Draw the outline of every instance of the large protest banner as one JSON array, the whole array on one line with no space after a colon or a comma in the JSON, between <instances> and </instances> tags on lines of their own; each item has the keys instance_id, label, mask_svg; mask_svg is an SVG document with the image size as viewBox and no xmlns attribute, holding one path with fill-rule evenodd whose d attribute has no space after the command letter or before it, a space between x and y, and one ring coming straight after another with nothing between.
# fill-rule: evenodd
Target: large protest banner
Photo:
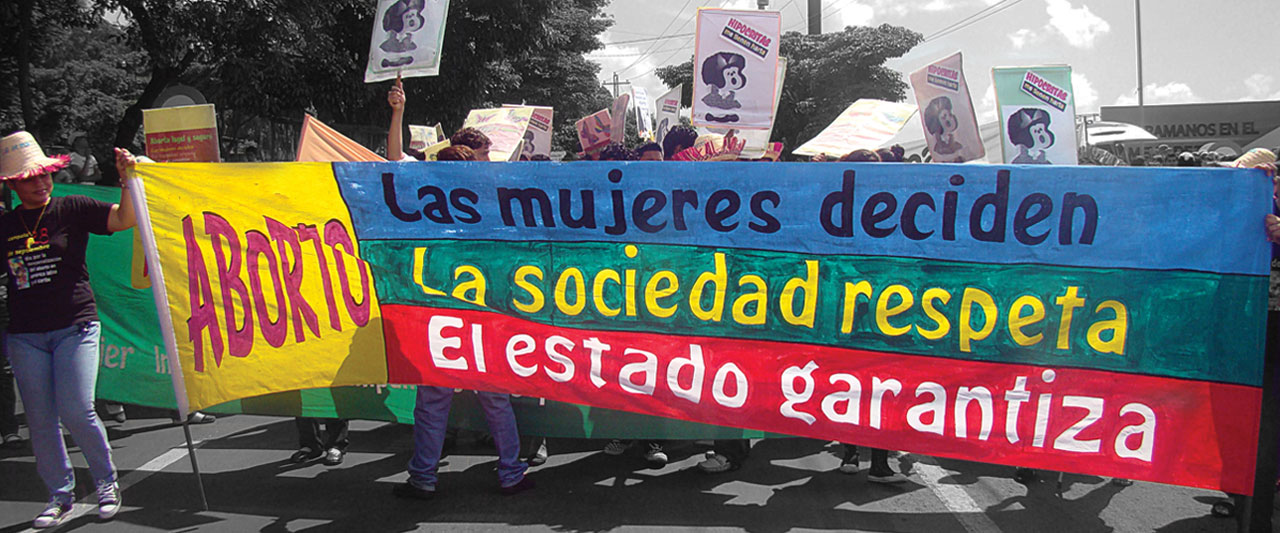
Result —
<instances>
[{"instance_id":1,"label":"large protest banner","mask_svg":"<svg viewBox=\"0 0 1280 533\"><path fill-rule=\"evenodd\" d=\"M1075 165L1078 159L1074 99L1070 66L1042 66L1038 67L996 67L992 71L1001 127L1004 162L1011 164L1042 164Z\"/></svg>"},{"instance_id":2,"label":"large protest banner","mask_svg":"<svg viewBox=\"0 0 1280 533\"><path fill-rule=\"evenodd\" d=\"M1260 171L1225 169L1112 169L943 165L600 163L519 166L461 162L421 165L382 163L231 165L139 164L165 275L188 395L193 408L272 392L359 383L426 384L499 391L667 417L989 462L1250 492L1259 413L1268 249L1256 222L1270 210L1270 183Z\"/></svg>"}]
</instances>

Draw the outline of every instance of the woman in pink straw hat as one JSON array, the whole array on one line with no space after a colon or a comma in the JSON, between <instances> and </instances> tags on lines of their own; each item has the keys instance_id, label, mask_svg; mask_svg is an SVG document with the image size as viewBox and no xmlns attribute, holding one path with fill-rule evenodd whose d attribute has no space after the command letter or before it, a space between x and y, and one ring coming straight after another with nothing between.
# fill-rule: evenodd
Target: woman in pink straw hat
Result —
<instances>
[{"instance_id":1,"label":"woman in pink straw hat","mask_svg":"<svg viewBox=\"0 0 1280 533\"><path fill-rule=\"evenodd\" d=\"M67 519L74 497L74 472L58 425L66 427L86 458L97 488L100 518L111 519L117 512L121 503L107 435L93 408L99 353L100 324L85 262L88 234L106 234L131 228L136 224L127 173L135 163L130 152L116 148L116 165L122 180L122 195L118 205L79 196L51 197L53 173L69 164L66 156L47 157L31 135L22 131L0 138L0 181L16 193L21 205L0 217L0 245L9 271L8 302L11 315L6 346L24 406L38 472L51 494L50 503L32 524L38 528L54 527Z\"/></svg>"}]
</instances>

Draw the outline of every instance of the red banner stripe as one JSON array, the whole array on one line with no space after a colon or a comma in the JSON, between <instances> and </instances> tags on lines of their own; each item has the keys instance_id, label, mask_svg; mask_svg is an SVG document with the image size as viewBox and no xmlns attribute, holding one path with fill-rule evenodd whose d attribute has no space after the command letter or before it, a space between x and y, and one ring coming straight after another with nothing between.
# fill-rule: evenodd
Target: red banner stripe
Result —
<instances>
[{"instance_id":1,"label":"red banner stripe","mask_svg":"<svg viewBox=\"0 0 1280 533\"><path fill-rule=\"evenodd\" d=\"M498 391L718 425L748 428L975 461L1159 482L1251 494L1261 390L1253 387L1077 369L967 361L754 340L589 330L549 326L491 312L382 305L390 383L432 385Z\"/></svg>"}]
</instances>

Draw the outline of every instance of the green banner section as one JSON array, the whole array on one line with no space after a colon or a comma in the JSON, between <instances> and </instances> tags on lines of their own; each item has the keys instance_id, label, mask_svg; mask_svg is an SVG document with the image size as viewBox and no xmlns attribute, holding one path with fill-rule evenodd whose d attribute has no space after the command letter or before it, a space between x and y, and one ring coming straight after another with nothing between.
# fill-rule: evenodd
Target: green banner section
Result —
<instances>
[{"instance_id":1,"label":"green banner section","mask_svg":"<svg viewBox=\"0 0 1280 533\"><path fill-rule=\"evenodd\" d=\"M91 236L87 252L87 264L102 324L101 353L97 389L98 399L169 409L176 405L151 289L135 289L129 284L134 230L106 236ZM757 438L765 435L758 431L719 427L531 398L513 398L513 402L522 434L574 438L665 438L678 439ZM412 423L416 389L404 386L373 386L295 391L230 402L208 410L217 413L362 419ZM451 411L451 425L480 431L488 428L473 394L459 393ZM108 202L119 202L119 188L69 184L57 184L54 196L82 195Z\"/></svg>"},{"instance_id":2,"label":"green banner section","mask_svg":"<svg viewBox=\"0 0 1280 533\"><path fill-rule=\"evenodd\" d=\"M1263 320L1266 278L1174 271L1081 268L1043 265L996 265L866 256L825 256L737 249L610 243L555 243L480 241L386 241L363 241L362 253L375 265L375 281L381 303L463 308L483 307L548 324L610 330L668 332L804 343L879 351L1022 364L1066 366L1259 386L1260 362L1236 355L1259 352L1264 342L1261 330L1245 326ZM1157 313L1172 301L1180 302L1184 313ZM414 284L389 284L378 280L401 279L410 272Z\"/></svg>"}]
</instances>

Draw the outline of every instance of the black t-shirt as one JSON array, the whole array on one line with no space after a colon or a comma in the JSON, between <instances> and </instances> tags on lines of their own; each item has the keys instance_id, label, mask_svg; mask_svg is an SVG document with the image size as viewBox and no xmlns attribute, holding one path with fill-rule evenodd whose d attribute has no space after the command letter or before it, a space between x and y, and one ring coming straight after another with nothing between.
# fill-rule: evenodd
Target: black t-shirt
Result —
<instances>
[{"instance_id":1,"label":"black t-shirt","mask_svg":"<svg viewBox=\"0 0 1280 533\"><path fill-rule=\"evenodd\" d=\"M107 222L112 204L82 196L53 197L43 210L18 208L0 217L0 245L3 249L8 273L8 305L10 313L9 333L29 333L51 331L77 324L97 320L96 306L90 284L85 258L89 233L108 235Z\"/></svg>"}]
</instances>

